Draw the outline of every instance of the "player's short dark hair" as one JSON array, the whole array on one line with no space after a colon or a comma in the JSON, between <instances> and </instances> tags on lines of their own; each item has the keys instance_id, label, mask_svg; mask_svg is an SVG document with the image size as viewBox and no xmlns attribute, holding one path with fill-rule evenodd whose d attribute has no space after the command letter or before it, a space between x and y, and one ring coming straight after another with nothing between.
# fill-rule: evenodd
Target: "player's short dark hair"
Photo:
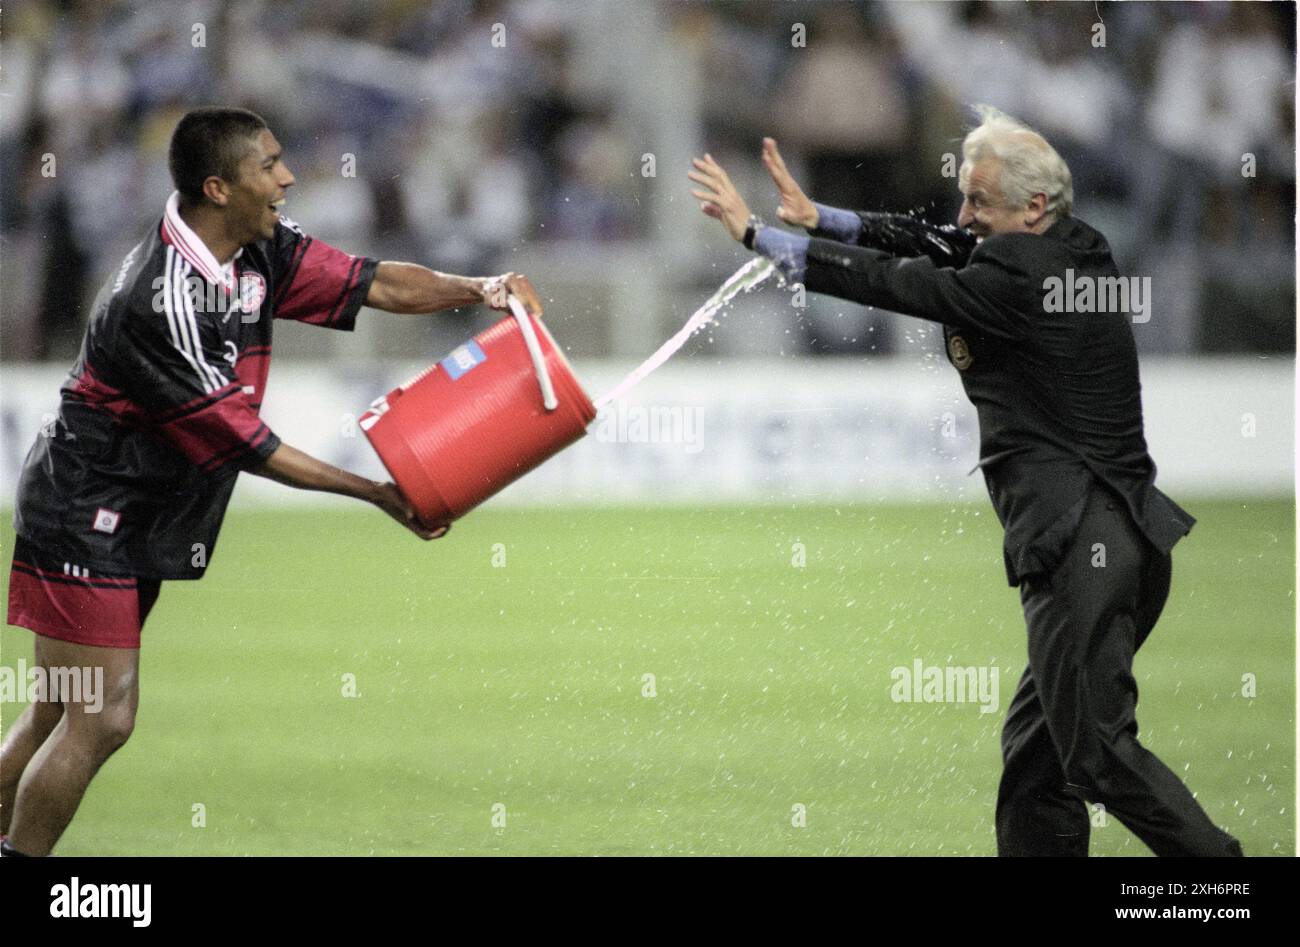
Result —
<instances>
[{"instance_id":1,"label":"player's short dark hair","mask_svg":"<svg viewBox=\"0 0 1300 947\"><path fill-rule=\"evenodd\" d=\"M194 204L203 200L203 183L211 175L231 182L236 181L240 163L250 149L250 139L255 138L268 124L258 115L245 109L210 107L191 110L182 117L173 134L169 149L169 166L174 185L185 203Z\"/></svg>"}]
</instances>

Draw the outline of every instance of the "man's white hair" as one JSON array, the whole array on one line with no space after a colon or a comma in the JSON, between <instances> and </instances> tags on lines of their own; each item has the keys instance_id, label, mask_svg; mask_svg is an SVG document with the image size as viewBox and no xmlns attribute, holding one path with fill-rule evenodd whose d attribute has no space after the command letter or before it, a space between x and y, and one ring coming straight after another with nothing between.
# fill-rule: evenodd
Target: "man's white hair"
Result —
<instances>
[{"instance_id":1,"label":"man's white hair","mask_svg":"<svg viewBox=\"0 0 1300 947\"><path fill-rule=\"evenodd\" d=\"M1046 213L1055 220L1070 215L1073 204L1072 176L1067 164L1038 132L992 106L980 104L973 107L981 122L968 133L962 144L963 162L960 179L965 180L972 164L987 158L995 158L1001 161L1001 190L1007 203L1016 208L1026 207L1035 194L1042 193L1046 196Z\"/></svg>"}]
</instances>

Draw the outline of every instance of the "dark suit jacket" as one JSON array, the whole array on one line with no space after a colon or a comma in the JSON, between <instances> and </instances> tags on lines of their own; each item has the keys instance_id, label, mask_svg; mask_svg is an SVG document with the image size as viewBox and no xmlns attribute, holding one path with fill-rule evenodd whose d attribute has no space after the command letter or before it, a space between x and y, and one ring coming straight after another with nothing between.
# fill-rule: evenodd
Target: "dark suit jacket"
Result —
<instances>
[{"instance_id":1,"label":"dark suit jacket","mask_svg":"<svg viewBox=\"0 0 1300 947\"><path fill-rule=\"evenodd\" d=\"M901 215L864 214L859 247L813 236L807 253L806 289L942 323L949 361L956 367L980 421L980 465L993 505L1005 531L1004 556L1008 580L1014 587L1025 576L1054 569L1077 530L1090 485L1097 480L1123 499L1140 531L1166 554L1196 521L1154 486L1156 469L1144 439L1137 356L1128 313L1049 313L1044 301L1047 277L1113 277L1119 275L1104 237L1073 216L1058 221L1044 234L993 235L977 245L967 232L925 224Z\"/></svg>"}]
</instances>

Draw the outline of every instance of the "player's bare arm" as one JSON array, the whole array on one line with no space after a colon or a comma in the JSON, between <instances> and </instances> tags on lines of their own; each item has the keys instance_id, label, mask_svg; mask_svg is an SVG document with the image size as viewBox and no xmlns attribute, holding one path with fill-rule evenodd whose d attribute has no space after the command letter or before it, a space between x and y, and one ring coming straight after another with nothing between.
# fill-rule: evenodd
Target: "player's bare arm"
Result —
<instances>
[{"instance_id":1,"label":"player's bare arm","mask_svg":"<svg viewBox=\"0 0 1300 947\"><path fill-rule=\"evenodd\" d=\"M482 303L494 309L508 309L507 296L516 296L534 316L542 315L542 302L528 277L513 273L504 273L499 276L457 276L432 270L417 263L406 263L384 260L375 271L375 278L366 297L366 305L389 312L419 314L434 312Z\"/></svg>"},{"instance_id":2,"label":"player's bare arm","mask_svg":"<svg viewBox=\"0 0 1300 947\"><path fill-rule=\"evenodd\" d=\"M324 462L286 444L282 444L260 465L249 472L298 489L333 493L366 501L375 505L424 540L439 538L449 530L449 524L430 529L422 524L412 506L401 494L393 483L373 481Z\"/></svg>"}]
</instances>

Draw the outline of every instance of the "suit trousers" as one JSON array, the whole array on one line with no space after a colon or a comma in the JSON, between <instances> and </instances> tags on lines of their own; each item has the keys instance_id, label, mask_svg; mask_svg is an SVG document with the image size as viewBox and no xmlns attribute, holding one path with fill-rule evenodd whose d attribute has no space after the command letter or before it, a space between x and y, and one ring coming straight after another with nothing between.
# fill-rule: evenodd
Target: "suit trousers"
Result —
<instances>
[{"instance_id":1,"label":"suit trousers","mask_svg":"<svg viewBox=\"0 0 1300 947\"><path fill-rule=\"evenodd\" d=\"M997 853L1004 856L1087 856L1091 820L1085 801L1102 805L1159 856L1241 856L1240 843L1214 825L1177 776L1137 740L1137 685L1132 673L1133 656L1151 632L1168 598L1173 562L1138 531L1123 501L1094 481L1078 531L1055 570L1022 578L1021 597L1028 630L1028 663L1008 712L1002 735L1003 770L996 808Z\"/></svg>"}]
</instances>

